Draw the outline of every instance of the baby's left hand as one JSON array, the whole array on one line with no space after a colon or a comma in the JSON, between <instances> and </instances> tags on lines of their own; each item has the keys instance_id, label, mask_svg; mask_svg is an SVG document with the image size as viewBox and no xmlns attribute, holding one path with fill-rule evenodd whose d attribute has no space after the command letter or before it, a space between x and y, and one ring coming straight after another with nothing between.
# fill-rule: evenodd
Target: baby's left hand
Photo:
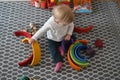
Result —
<instances>
[{"instance_id":1,"label":"baby's left hand","mask_svg":"<svg viewBox=\"0 0 120 80\"><path fill-rule=\"evenodd\" d=\"M65 37L65 40L69 41L71 39L71 35L67 34Z\"/></svg>"}]
</instances>

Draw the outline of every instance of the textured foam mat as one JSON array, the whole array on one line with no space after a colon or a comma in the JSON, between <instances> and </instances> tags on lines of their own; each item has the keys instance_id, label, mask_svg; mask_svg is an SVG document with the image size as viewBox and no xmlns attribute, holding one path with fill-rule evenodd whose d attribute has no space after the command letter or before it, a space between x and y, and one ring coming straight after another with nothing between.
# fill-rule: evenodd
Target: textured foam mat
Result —
<instances>
[{"instance_id":1,"label":"textured foam mat","mask_svg":"<svg viewBox=\"0 0 120 80\"><path fill-rule=\"evenodd\" d=\"M72 69L68 63L66 56L65 55L64 62L62 68L59 73L54 73L53 71L55 66L52 62L52 60L48 50L46 38L46 34L38 40L41 46L42 52L40 64L36 66L32 67L27 66L25 67L20 67L18 66L18 62L22 61L30 55L32 51L30 45L28 44L24 44L20 41L25 37L17 37L13 35L14 31L23 29L27 27L29 27L29 23L32 21L36 23L38 28L40 28L44 23L51 15L51 11L47 9L45 10L44 10L30 6L29 2L0 2L0 80L18 80L18 78L24 75L27 76L32 77L38 80L120 80L120 28L120 10L115 2L94 2L92 3L93 7L93 13L89 14L76 14L74 22L76 26L79 26L84 27L89 25L93 25L95 27L94 28L91 32L83 34L75 33L74 34L76 35L77 39L84 39L89 40L89 45L95 49L96 53L96 54L93 58L89 59L90 64L91 65L86 68L80 71L76 71ZM104 46L101 50L95 47L94 43L97 38L99 38L103 40Z\"/></svg>"}]
</instances>

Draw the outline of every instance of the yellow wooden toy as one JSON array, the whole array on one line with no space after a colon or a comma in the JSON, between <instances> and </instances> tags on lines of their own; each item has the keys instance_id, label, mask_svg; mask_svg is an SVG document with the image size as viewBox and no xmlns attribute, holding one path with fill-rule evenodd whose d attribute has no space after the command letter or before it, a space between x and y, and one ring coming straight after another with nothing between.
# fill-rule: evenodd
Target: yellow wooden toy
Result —
<instances>
[{"instance_id":1,"label":"yellow wooden toy","mask_svg":"<svg viewBox=\"0 0 120 80\"><path fill-rule=\"evenodd\" d=\"M31 66L33 66L39 64L41 56L41 49L37 41L36 41L32 44L31 44L33 52L33 59L30 65ZM29 41L29 38L26 38L21 41L24 43L25 43Z\"/></svg>"}]
</instances>

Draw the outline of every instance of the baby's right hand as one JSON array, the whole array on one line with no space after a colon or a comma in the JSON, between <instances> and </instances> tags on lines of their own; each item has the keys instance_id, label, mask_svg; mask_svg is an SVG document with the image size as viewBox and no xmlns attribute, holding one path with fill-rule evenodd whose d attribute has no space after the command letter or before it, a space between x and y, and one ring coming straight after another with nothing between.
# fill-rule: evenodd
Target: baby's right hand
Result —
<instances>
[{"instance_id":1,"label":"baby's right hand","mask_svg":"<svg viewBox=\"0 0 120 80\"><path fill-rule=\"evenodd\" d=\"M31 43L35 42L35 39L30 38L32 39L29 40L29 44L33 44Z\"/></svg>"}]
</instances>

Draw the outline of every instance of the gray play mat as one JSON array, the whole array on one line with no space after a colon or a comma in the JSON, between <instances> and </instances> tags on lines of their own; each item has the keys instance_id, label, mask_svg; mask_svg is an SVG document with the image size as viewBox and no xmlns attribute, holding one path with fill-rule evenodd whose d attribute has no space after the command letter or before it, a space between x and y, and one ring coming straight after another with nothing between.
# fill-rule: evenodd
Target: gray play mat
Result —
<instances>
[{"instance_id":1,"label":"gray play mat","mask_svg":"<svg viewBox=\"0 0 120 80\"><path fill-rule=\"evenodd\" d=\"M0 80L17 80L22 76L27 76L32 77L38 80L120 80L120 10L115 2L94 2L92 3L93 7L93 13L89 14L76 14L76 16L74 22L76 26L79 26L84 27L89 25L93 25L94 26L93 30L88 33L81 34L79 33L73 33L76 35L77 39L85 39L89 41L88 45L89 45L95 49L96 53L96 54L93 58L89 59L90 64L91 65L86 68L80 71L75 71L77 70L72 69L68 63L66 56L65 55L63 66L59 73L54 73L53 70L55 65L53 64L48 50L46 38L46 35L39 39L39 42L41 46L42 52L40 64L36 66L32 67L27 66L25 67L19 67L18 63L28 57L31 53L32 52L31 47L29 44L24 44L20 41L25 37L17 37L13 35L14 31L23 29L27 27L29 27L29 23L32 21L36 23L39 29L43 24L44 24L51 15L51 11L47 9L45 10L33 7L28 3L30 2L0 2ZM99 38L103 40L104 46L101 50L95 47L94 43L97 38Z\"/></svg>"}]
</instances>

